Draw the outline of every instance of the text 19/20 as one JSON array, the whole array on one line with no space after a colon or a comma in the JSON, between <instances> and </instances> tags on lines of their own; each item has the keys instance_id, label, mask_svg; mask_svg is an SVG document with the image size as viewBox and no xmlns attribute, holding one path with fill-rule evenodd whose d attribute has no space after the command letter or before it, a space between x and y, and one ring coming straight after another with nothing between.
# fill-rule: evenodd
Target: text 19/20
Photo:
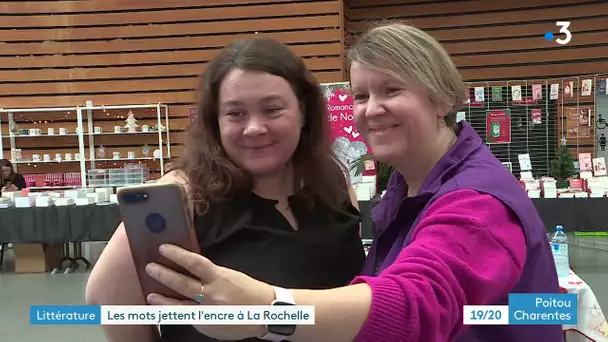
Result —
<instances>
[{"instance_id":1,"label":"text 19/20","mask_svg":"<svg viewBox=\"0 0 608 342\"><path fill-rule=\"evenodd\" d=\"M504 305L467 305L463 307L463 325L504 325L508 324L509 316L508 306Z\"/></svg>"},{"instance_id":2,"label":"text 19/20","mask_svg":"<svg viewBox=\"0 0 608 342\"><path fill-rule=\"evenodd\" d=\"M470 318L472 320L500 320L502 316L502 312L499 310L473 310L475 311L471 311Z\"/></svg>"}]
</instances>

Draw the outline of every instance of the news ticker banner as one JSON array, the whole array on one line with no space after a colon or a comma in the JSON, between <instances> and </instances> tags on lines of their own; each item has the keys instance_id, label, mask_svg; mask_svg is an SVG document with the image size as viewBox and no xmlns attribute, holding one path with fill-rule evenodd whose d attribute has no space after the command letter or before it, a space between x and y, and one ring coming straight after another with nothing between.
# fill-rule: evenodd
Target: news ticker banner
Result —
<instances>
[{"instance_id":1,"label":"news ticker banner","mask_svg":"<svg viewBox=\"0 0 608 342\"><path fill-rule=\"evenodd\" d=\"M578 321L578 315L577 294L509 294L508 305L487 306L483 305L468 305L463 307L463 325L575 325Z\"/></svg>"},{"instance_id":2,"label":"news ticker banner","mask_svg":"<svg viewBox=\"0 0 608 342\"><path fill-rule=\"evenodd\" d=\"M37 325L190 325L315 325L315 311L313 306L208 306L189 305L185 306L155 306L146 305L142 306L30 306L30 324Z\"/></svg>"},{"instance_id":3,"label":"news ticker banner","mask_svg":"<svg viewBox=\"0 0 608 342\"><path fill-rule=\"evenodd\" d=\"M194 305L182 306L30 306L30 324L35 325L269 325L315 325L315 306L198 306ZM463 306L463 325L577 325L578 317L577 294L509 294L508 305L491 306L473 305Z\"/></svg>"}]
</instances>

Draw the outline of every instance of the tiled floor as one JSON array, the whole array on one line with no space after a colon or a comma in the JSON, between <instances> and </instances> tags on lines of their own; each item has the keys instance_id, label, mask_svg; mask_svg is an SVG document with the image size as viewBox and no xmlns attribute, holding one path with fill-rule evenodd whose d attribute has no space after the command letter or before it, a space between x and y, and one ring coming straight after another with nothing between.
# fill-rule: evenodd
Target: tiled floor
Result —
<instances>
[{"instance_id":1,"label":"tiled floor","mask_svg":"<svg viewBox=\"0 0 608 342\"><path fill-rule=\"evenodd\" d=\"M10 259L5 273L0 274L0 341L14 341L81 342L85 341L96 342L101 342L105 341L99 327L95 326L82 327L74 326L29 326L29 305L53 305L82 304L84 291L88 273L59 274L55 275L45 274L19 275L10 272ZM571 262L575 271L593 288L604 311L608 315L608 251L574 246L570 248Z\"/></svg>"}]
</instances>

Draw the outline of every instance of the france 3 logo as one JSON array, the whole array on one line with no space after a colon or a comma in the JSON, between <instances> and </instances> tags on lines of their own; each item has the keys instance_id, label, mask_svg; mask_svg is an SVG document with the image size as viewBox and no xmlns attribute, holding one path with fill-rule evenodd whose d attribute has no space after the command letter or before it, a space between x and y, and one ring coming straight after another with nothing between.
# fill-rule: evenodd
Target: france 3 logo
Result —
<instances>
[{"instance_id":1,"label":"france 3 logo","mask_svg":"<svg viewBox=\"0 0 608 342\"><path fill-rule=\"evenodd\" d=\"M564 45L568 44L570 42L572 38L572 34L569 30L571 23L570 21L557 21L556 26L560 28L559 33L564 35L564 37L562 38L555 38L553 32L546 32L545 35L545 39L549 41L553 41L555 39L556 44Z\"/></svg>"}]
</instances>

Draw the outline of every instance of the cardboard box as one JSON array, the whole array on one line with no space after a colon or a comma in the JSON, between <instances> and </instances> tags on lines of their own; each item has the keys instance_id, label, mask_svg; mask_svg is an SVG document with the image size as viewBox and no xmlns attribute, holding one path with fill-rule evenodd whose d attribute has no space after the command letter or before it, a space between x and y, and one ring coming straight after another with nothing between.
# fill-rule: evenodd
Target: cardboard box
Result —
<instances>
[{"instance_id":1,"label":"cardboard box","mask_svg":"<svg viewBox=\"0 0 608 342\"><path fill-rule=\"evenodd\" d=\"M20 244L14 243L15 263L15 273L43 273L51 270L58 265L63 256L63 244Z\"/></svg>"}]
</instances>

